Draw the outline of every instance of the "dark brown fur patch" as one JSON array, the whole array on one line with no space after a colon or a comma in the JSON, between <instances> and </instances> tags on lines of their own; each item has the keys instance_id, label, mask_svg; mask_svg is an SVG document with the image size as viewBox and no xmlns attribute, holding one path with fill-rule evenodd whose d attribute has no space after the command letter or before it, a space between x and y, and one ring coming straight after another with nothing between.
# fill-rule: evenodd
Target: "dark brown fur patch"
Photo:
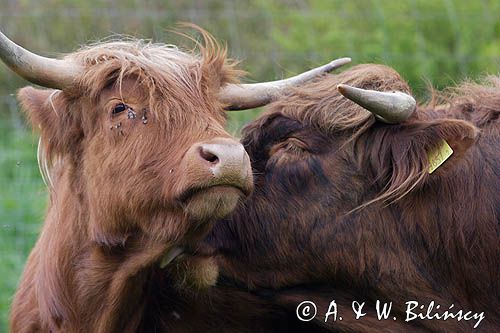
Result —
<instances>
[{"instance_id":1,"label":"dark brown fur patch","mask_svg":"<svg viewBox=\"0 0 500 333\"><path fill-rule=\"evenodd\" d=\"M222 275L221 282L241 290L250 290L253 297L273 304L288 312L288 320L295 318L295 308L302 300L314 300L324 315L331 299L335 299L344 313L351 313L350 304L353 300L366 301L370 309L376 301L393 302L393 312L399 320L377 321L372 312L364 322L345 315L343 321L324 323L322 315L305 327L307 331L371 332L376 331L471 331L474 323L454 320L443 321L429 320L407 323L403 321L406 301L415 300L427 305L432 300L447 309L451 304L466 311L486 312L480 328L486 332L499 330L500 322L495 312L499 307L500 244L498 240L500 212L500 135L498 117L500 110L499 78L491 78L485 85L465 84L446 95L445 104L422 105L406 123L391 125L378 123L370 113L340 96L336 89L337 84L344 83L367 89L408 91L408 86L394 70L380 65L360 65L337 75L328 75L292 92L275 103L258 119L245 128L242 139L253 163L256 183L253 195L231 218L218 223L206 242L217 250ZM435 173L428 175L427 152L444 138L456 152ZM260 314L264 322L273 316L271 311L267 316L256 308L247 315ZM270 326L267 331L277 331Z\"/></svg>"}]
</instances>

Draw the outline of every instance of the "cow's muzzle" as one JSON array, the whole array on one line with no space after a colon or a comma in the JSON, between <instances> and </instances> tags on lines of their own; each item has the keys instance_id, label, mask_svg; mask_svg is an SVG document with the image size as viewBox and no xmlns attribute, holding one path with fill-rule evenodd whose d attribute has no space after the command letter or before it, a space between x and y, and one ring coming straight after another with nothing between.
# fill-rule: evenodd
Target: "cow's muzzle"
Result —
<instances>
[{"instance_id":1,"label":"cow's muzzle","mask_svg":"<svg viewBox=\"0 0 500 333\"><path fill-rule=\"evenodd\" d=\"M242 145L233 139L225 138L217 138L195 144L188 149L182 161L183 166L182 171L183 184L177 199L185 205L187 213L193 217L201 219L206 218L220 218L231 212L235 207L239 199L250 194L253 187L253 180L250 160Z\"/></svg>"}]
</instances>

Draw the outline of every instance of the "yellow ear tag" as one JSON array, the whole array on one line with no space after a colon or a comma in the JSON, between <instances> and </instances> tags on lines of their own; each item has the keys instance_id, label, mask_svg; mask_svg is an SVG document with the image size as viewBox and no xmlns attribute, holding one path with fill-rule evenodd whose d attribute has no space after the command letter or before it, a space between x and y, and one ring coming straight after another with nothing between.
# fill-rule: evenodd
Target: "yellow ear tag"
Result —
<instances>
[{"instance_id":1,"label":"yellow ear tag","mask_svg":"<svg viewBox=\"0 0 500 333\"><path fill-rule=\"evenodd\" d=\"M452 149L444 139L438 146L431 150L427 152L428 159L429 163L429 174L431 174L447 160L453 153Z\"/></svg>"}]
</instances>

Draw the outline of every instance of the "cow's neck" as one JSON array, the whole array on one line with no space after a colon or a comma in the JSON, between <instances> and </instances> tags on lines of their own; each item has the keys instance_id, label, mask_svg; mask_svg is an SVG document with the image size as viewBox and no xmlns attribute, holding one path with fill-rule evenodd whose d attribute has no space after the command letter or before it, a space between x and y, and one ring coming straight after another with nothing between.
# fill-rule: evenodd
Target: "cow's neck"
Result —
<instances>
[{"instance_id":1,"label":"cow's neck","mask_svg":"<svg viewBox=\"0 0 500 333\"><path fill-rule=\"evenodd\" d=\"M161 259L174 245L139 234L135 239L129 238L126 245L122 247L107 247L96 243L89 238L87 229L88 221L87 209L84 203L73 190L69 188L58 188L52 200L40 239L38 243L37 281L40 285L35 287L40 306L41 318L54 329L60 327L70 332L79 330L83 327L93 332L123 332L139 325L141 321L149 290L150 276L154 270L160 270Z\"/></svg>"}]
</instances>

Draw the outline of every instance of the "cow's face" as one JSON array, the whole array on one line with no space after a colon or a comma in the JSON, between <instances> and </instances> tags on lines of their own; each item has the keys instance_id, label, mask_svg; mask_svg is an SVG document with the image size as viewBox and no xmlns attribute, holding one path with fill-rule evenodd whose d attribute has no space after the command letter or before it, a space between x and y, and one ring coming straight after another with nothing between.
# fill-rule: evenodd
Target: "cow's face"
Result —
<instances>
[{"instance_id":1,"label":"cow's face","mask_svg":"<svg viewBox=\"0 0 500 333\"><path fill-rule=\"evenodd\" d=\"M59 181L69 181L87 209L90 216L89 233L94 240L108 244L122 243L132 233L142 232L158 239L175 240L187 232L196 230L196 234L203 234L212 221L222 217L232 211L241 197L249 194L252 188L252 175L248 157L241 144L233 139L223 128L225 120L222 105L217 100L217 92L230 68L221 61L208 63L181 55L179 51L165 49L164 53L178 52L169 59L157 59L158 63L150 64L151 59L146 59L139 65L124 65L123 59L98 60L79 80L78 88L64 91L23 89L18 94L35 127L40 127L42 139L47 158L62 161L49 170L56 195ZM162 50L145 50L152 57ZM57 175L64 170L64 176Z\"/></svg>"},{"instance_id":2,"label":"cow's face","mask_svg":"<svg viewBox=\"0 0 500 333\"><path fill-rule=\"evenodd\" d=\"M394 71L382 66L359 66L337 76L331 76L308 86L272 105L268 111L244 130L242 141L251 159L255 177L255 190L243 208L236 211L232 219L217 225L208 241L218 247L224 274L251 286L280 287L299 284L341 281L348 283L353 276L360 276L369 270L391 263L379 261L386 254L390 260L395 259L391 251L403 245L395 244L386 249L386 236L399 230L399 219L402 209L425 184L437 178L429 178L427 152L445 139L456 152L432 177L438 177L459 161L462 154L473 141L478 131L467 122L455 120L432 120L418 113L404 124L390 125L377 122L371 114L342 97L336 90L337 83L346 83L367 89L390 90L409 90L406 84Z\"/></svg>"}]
</instances>

